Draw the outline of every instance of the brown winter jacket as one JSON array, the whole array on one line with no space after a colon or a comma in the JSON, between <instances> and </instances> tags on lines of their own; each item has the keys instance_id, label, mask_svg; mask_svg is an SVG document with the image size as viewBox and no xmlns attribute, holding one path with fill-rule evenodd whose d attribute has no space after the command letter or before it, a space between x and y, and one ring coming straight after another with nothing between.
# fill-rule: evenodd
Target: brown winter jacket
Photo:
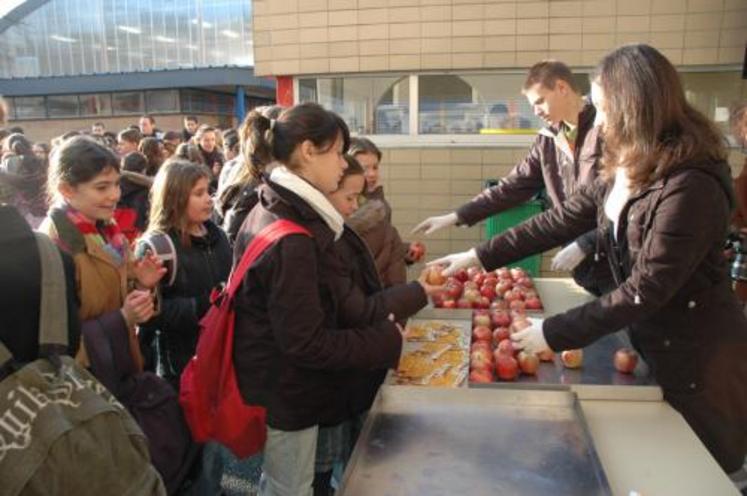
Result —
<instances>
[{"instance_id":1,"label":"brown winter jacket","mask_svg":"<svg viewBox=\"0 0 747 496\"><path fill-rule=\"evenodd\" d=\"M364 192L365 203L347 220L348 224L361 236L371 250L384 287L388 287L406 282L406 264L405 259L408 249L408 244L402 241L397 230L392 224L392 210L384 196L383 187L379 186L372 192Z\"/></svg>"},{"instance_id":2,"label":"brown winter jacket","mask_svg":"<svg viewBox=\"0 0 747 496\"><path fill-rule=\"evenodd\" d=\"M315 425L334 425L348 418L352 413L347 408L347 398L340 392L342 385L340 372L346 369L367 370L396 367L403 343L400 333L392 321L382 320L372 325L341 329L337 323L342 301L337 290L338 278L346 269L335 246L334 235L318 214L302 199L294 193L272 182L258 188L259 203L250 213L238 234L234 255L234 263L240 257L255 235L263 228L278 219L287 219L306 227L313 236L291 235L282 239L268 249L248 271L237 294L235 305L236 321L233 356L240 390L246 402L267 407L267 424L273 428L288 431L303 429Z\"/></svg>"},{"instance_id":3,"label":"brown winter jacket","mask_svg":"<svg viewBox=\"0 0 747 496\"><path fill-rule=\"evenodd\" d=\"M680 166L639 193L632 195L621 212L616 241L611 236L612 224L604 213L604 203L612 185L598 179L591 187L582 189L562 204L479 246L476 253L487 270L564 243L599 224L600 251L606 251L619 284L615 290L591 302L545 320L543 329L548 344L556 351L586 346L602 336L627 327L634 345L644 356L667 399L685 418L724 469L729 473L742 465L747 447L747 343L747 321L731 290L727 264L722 249L734 201L728 166L724 163L698 164Z\"/></svg>"}]
</instances>

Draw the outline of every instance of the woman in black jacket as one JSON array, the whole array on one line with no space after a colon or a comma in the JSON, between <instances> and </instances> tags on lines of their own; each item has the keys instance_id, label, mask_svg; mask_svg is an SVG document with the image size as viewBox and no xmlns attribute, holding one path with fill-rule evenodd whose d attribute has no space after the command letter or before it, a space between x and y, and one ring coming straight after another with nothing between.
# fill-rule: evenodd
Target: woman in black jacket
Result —
<instances>
[{"instance_id":1,"label":"woman in black jacket","mask_svg":"<svg viewBox=\"0 0 747 496\"><path fill-rule=\"evenodd\" d=\"M341 301L335 291L336 277L345 269L334 244L343 234L344 221L324 195L335 190L347 164L342 156L349 142L348 128L338 116L315 104L306 103L285 110L275 122L255 111L248 117L254 154L252 164L280 162L259 190L259 202L244 222L236 242L235 259L239 258L250 243L264 228L278 220L287 220L302 226L310 233L289 235L274 243L247 272L235 302L236 316L233 357L240 391L246 403L266 406L268 435L265 447L260 494L306 496L311 495L318 425L336 425L347 418L346 399L340 392L342 385L339 370L346 369L365 370L394 367L398 362L402 343L401 328L386 318L366 327L340 328L337 321Z\"/></svg>"}]
</instances>

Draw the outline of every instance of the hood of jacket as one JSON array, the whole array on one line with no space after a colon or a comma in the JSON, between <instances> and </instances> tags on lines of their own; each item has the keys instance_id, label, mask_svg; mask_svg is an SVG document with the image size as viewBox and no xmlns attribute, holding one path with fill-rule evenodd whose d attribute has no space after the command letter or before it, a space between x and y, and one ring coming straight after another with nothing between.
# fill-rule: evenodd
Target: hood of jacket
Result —
<instances>
[{"instance_id":1,"label":"hood of jacket","mask_svg":"<svg viewBox=\"0 0 747 496\"><path fill-rule=\"evenodd\" d=\"M357 233L361 234L366 233L385 220L387 213L387 209L385 204L382 200L376 199L371 199L363 204L357 211L346 220L346 224L353 228Z\"/></svg>"}]
</instances>

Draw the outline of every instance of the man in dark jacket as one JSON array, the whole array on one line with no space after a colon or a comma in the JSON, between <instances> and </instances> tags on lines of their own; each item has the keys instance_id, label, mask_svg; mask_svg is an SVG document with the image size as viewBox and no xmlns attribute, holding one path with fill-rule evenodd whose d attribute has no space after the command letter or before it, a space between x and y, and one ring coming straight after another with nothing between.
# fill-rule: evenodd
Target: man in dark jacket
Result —
<instances>
[{"instance_id":1,"label":"man in dark jacket","mask_svg":"<svg viewBox=\"0 0 747 496\"><path fill-rule=\"evenodd\" d=\"M549 125L539 132L527 156L503 179L451 213L426 219L412 231L430 234L440 229L454 225L471 226L488 217L524 203L545 188L552 206L558 206L582 185L590 184L596 178L600 146L599 129L594 126L595 108L581 96L569 68L560 61L542 61L531 67L522 90L536 114ZM552 262L555 269L572 271L575 281L596 296L611 290L614 286L606 261L595 261L593 255L596 243L596 236L593 230L581 236L561 251Z\"/></svg>"}]
</instances>

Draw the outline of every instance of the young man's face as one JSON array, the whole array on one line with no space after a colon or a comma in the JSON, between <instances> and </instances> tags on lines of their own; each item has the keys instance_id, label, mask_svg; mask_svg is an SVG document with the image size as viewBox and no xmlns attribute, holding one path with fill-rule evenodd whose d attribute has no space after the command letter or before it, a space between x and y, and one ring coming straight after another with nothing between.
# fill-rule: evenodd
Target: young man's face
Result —
<instances>
[{"instance_id":1,"label":"young man's face","mask_svg":"<svg viewBox=\"0 0 747 496\"><path fill-rule=\"evenodd\" d=\"M185 123L185 127L188 131L189 133L193 134L196 132L198 125L197 121L191 120L185 120L184 123Z\"/></svg>"},{"instance_id":2,"label":"young man's face","mask_svg":"<svg viewBox=\"0 0 747 496\"><path fill-rule=\"evenodd\" d=\"M540 83L538 83L526 90L524 93L535 115L550 125L557 125L564 120L569 120L572 116L567 115L569 107L568 103L570 94L572 91L569 85L565 81L559 80L555 83L554 89L550 89Z\"/></svg>"},{"instance_id":3,"label":"young man's face","mask_svg":"<svg viewBox=\"0 0 747 496\"><path fill-rule=\"evenodd\" d=\"M97 136L101 136L104 134L105 130L103 126L98 125L94 125L92 128L92 134Z\"/></svg>"},{"instance_id":4,"label":"young man's face","mask_svg":"<svg viewBox=\"0 0 747 496\"><path fill-rule=\"evenodd\" d=\"M153 123L148 118L144 117L139 119L139 126L140 130L143 135L151 135L153 132Z\"/></svg>"}]
</instances>

